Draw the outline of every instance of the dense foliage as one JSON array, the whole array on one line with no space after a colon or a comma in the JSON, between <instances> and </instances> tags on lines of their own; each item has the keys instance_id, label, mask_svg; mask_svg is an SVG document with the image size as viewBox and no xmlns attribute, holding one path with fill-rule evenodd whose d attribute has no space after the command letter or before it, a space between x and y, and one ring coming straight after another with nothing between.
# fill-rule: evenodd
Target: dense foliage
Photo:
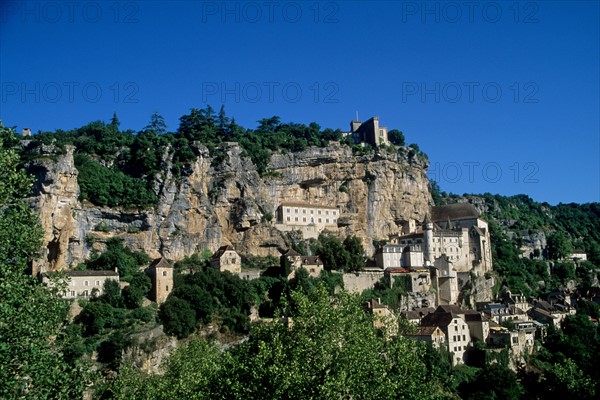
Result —
<instances>
[{"instance_id":1,"label":"dense foliage","mask_svg":"<svg viewBox=\"0 0 600 400\"><path fill-rule=\"evenodd\" d=\"M81 398L87 379L84 365L78 361L71 362L65 356L65 343L61 340L65 333L64 323L69 304L59 298L57 290L52 291L39 285L33 278L23 273L28 263L35 257L41 241L42 231L38 219L24 202L23 197L28 193L32 180L18 167L19 157L11 148L15 138L13 130L3 127L0 121L0 398L7 399L36 398L70 399Z\"/></svg>"},{"instance_id":2,"label":"dense foliage","mask_svg":"<svg viewBox=\"0 0 600 400\"><path fill-rule=\"evenodd\" d=\"M389 341L376 334L370 316L364 313L361 302L357 297L343 294L331 298L323 286L318 286L307 292L294 290L290 296L295 306L282 314L286 318L276 318L272 322L253 325L249 340L223 353L203 339L196 338L176 352L164 366L164 375L144 378L132 368L123 370L110 390L110 396L119 399L131 398L164 399L182 398L191 399L247 399L270 398L334 399L345 398L378 399L428 399L440 394L440 386L427 375L427 368L422 359L425 348L401 336Z\"/></svg>"},{"instance_id":3,"label":"dense foliage","mask_svg":"<svg viewBox=\"0 0 600 400\"><path fill-rule=\"evenodd\" d=\"M366 259L365 252L360 240L354 236L348 236L342 241L335 236L327 233L322 233L314 245L314 253L318 255L323 262L325 269L331 271L341 271L348 272L359 271L363 269L365 264Z\"/></svg>"}]
</instances>

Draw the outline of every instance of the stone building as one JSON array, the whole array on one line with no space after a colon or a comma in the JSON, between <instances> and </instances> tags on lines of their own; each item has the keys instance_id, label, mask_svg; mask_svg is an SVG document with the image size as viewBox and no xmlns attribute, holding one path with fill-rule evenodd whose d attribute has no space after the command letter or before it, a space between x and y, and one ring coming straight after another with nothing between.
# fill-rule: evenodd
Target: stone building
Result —
<instances>
[{"instance_id":1,"label":"stone building","mask_svg":"<svg viewBox=\"0 0 600 400\"><path fill-rule=\"evenodd\" d=\"M241 259L240 255L236 252L233 246L229 245L221 246L217 251L212 257L210 261L212 267L219 269L220 272L228 271L235 274L239 274L241 271Z\"/></svg>"},{"instance_id":2,"label":"stone building","mask_svg":"<svg viewBox=\"0 0 600 400\"><path fill-rule=\"evenodd\" d=\"M425 315L421 321L421 327L439 327L444 333L446 337L446 344L449 352L453 354L452 361L453 365L459 364L464 362L465 353L471 342L469 326L464 319L464 311L457 306L439 306L433 313Z\"/></svg>"},{"instance_id":3,"label":"stone building","mask_svg":"<svg viewBox=\"0 0 600 400\"><path fill-rule=\"evenodd\" d=\"M165 301L173 289L173 279L174 271L173 267L165 258L161 257L161 258L154 260L147 269L147 272L151 279L152 283L152 287L150 295L151 300L155 301L156 303L161 304Z\"/></svg>"},{"instance_id":4,"label":"stone building","mask_svg":"<svg viewBox=\"0 0 600 400\"><path fill-rule=\"evenodd\" d=\"M390 236L390 242L376 250L375 262L381 269L401 269L410 271L429 270L431 277L431 284L437 294L437 304L458 304L461 289L471 282L473 297L470 302L488 299L491 295L492 277L487 274L492 268L492 260L488 224L483 220L475 207L470 204L454 204L432 208L430 214L419 228L408 223L404 224L401 233ZM404 226L412 227L415 231L407 234ZM477 284L472 283L473 276L477 280Z\"/></svg>"},{"instance_id":5,"label":"stone building","mask_svg":"<svg viewBox=\"0 0 600 400\"><path fill-rule=\"evenodd\" d=\"M439 348L444 345L445 341L445 335L443 331L437 326L422 326L417 328L415 332L407 334L407 336L413 339L431 344L434 348Z\"/></svg>"},{"instance_id":6,"label":"stone building","mask_svg":"<svg viewBox=\"0 0 600 400\"><path fill-rule=\"evenodd\" d=\"M388 135L388 128L379 125L379 118L375 116L364 122L353 120L350 123L350 129L352 130L344 135L352 137L353 142L358 144L365 143L375 147L389 144Z\"/></svg>"},{"instance_id":7,"label":"stone building","mask_svg":"<svg viewBox=\"0 0 600 400\"><path fill-rule=\"evenodd\" d=\"M67 286L61 296L66 299L83 299L102 295L104 291L104 285L106 281L111 280L119 282L119 276L118 272L110 270L103 271L87 270L85 271L70 271L66 272L66 277L68 282ZM42 274L42 283L46 284L48 287L52 287L56 284L49 278L48 274Z\"/></svg>"},{"instance_id":8,"label":"stone building","mask_svg":"<svg viewBox=\"0 0 600 400\"><path fill-rule=\"evenodd\" d=\"M319 256L305 256L301 255L291 248L284 253L282 255L280 259L281 266L283 271L287 271L287 279L293 279L298 269L303 268L308 272L310 277L318 278L323 270L323 263Z\"/></svg>"}]
</instances>

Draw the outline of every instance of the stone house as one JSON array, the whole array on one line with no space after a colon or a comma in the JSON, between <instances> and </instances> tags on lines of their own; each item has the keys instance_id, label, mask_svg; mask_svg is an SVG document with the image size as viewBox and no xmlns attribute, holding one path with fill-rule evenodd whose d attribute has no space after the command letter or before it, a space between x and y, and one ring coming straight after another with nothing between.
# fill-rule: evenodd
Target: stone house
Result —
<instances>
[{"instance_id":1,"label":"stone house","mask_svg":"<svg viewBox=\"0 0 600 400\"><path fill-rule=\"evenodd\" d=\"M431 344L434 348L439 348L444 345L445 341L445 335L443 331L437 326L421 326L413 333L408 334L407 336L416 340L425 342Z\"/></svg>"},{"instance_id":2,"label":"stone house","mask_svg":"<svg viewBox=\"0 0 600 400\"><path fill-rule=\"evenodd\" d=\"M294 279L297 269L304 268L312 278L318 278L323 270L324 269L323 264L319 256L305 256L301 255L291 248L280 256L280 263L283 271L288 271L287 278L290 279Z\"/></svg>"},{"instance_id":3,"label":"stone house","mask_svg":"<svg viewBox=\"0 0 600 400\"><path fill-rule=\"evenodd\" d=\"M472 341L480 341L485 343L489 335L490 327L490 323L488 319L480 313L476 311L472 310L467 310L464 314L464 318L469 328L470 333Z\"/></svg>"},{"instance_id":4,"label":"stone house","mask_svg":"<svg viewBox=\"0 0 600 400\"><path fill-rule=\"evenodd\" d=\"M119 282L119 276L118 272L110 270L101 271L89 270L84 271L70 271L66 272L66 275L68 283L61 297L68 299L83 299L102 295L104 291L104 285L106 281L111 280ZM48 278L48 274L44 273L42 276L42 283L46 284L49 287L54 287L54 282Z\"/></svg>"},{"instance_id":5,"label":"stone house","mask_svg":"<svg viewBox=\"0 0 600 400\"><path fill-rule=\"evenodd\" d=\"M398 321L397 317L386 305L382 304L380 299L371 299L367 304L367 310L373 314L373 324L376 329L386 329L387 335L389 337L394 336L398 334Z\"/></svg>"},{"instance_id":6,"label":"stone house","mask_svg":"<svg viewBox=\"0 0 600 400\"><path fill-rule=\"evenodd\" d=\"M229 245L226 245L219 248L212 257L210 261L211 266L218 269L220 272L228 271L235 274L239 274L241 271L241 259L240 255L236 252L233 246Z\"/></svg>"},{"instance_id":7,"label":"stone house","mask_svg":"<svg viewBox=\"0 0 600 400\"><path fill-rule=\"evenodd\" d=\"M439 327L444 333L446 337L445 341L448 351L452 353L452 364L456 365L464 362L465 357L465 353L471 342L471 337L469 327L464 318L464 311L457 306L445 305L447 306L440 306L432 313L424 316L421 321L421 327Z\"/></svg>"},{"instance_id":8,"label":"stone house","mask_svg":"<svg viewBox=\"0 0 600 400\"><path fill-rule=\"evenodd\" d=\"M164 258L162 257L155 260L147 267L147 272L151 279L152 283L152 288L150 294L150 299L161 305L167 298L173 289L173 281L174 271L173 266Z\"/></svg>"}]
</instances>

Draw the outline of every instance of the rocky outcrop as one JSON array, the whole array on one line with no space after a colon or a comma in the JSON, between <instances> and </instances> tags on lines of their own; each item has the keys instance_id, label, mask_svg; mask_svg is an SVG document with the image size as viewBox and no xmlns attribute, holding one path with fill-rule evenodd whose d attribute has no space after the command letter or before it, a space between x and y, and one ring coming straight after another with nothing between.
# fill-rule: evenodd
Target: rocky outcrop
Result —
<instances>
[{"instance_id":1,"label":"rocky outcrop","mask_svg":"<svg viewBox=\"0 0 600 400\"><path fill-rule=\"evenodd\" d=\"M100 249L107 238L119 236L132 248L145 251L152 257L164 256L169 259L177 260L206 249L214 251L223 244L233 244L241 254L278 255L277 247L288 247L288 234L275 229L278 205L283 201L301 201L338 207L341 213L336 233L342 237L352 234L358 236L369 253L373 252L372 239L388 239L388 235L398 233L402 224L411 219L422 221L430 204L429 183L426 174L427 162L398 153L382 152L353 154L349 147L333 142L326 148L309 148L300 153L274 153L266 173L262 178L249 158L243 156L238 143L225 143L211 156L205 148L198 146L199 155L184 178L173 178L169 168L154 180L159 201L155 209L141 210L98 207L78 199L77 171L74 165L72 148L67 148L66 154L42 155L28 167L37 177L36 196L30 200L38 210L46 234L44 238L45 253L38 266L48 271L72 267L87 258L94 247Z\"/></svg>"}]
</instances>

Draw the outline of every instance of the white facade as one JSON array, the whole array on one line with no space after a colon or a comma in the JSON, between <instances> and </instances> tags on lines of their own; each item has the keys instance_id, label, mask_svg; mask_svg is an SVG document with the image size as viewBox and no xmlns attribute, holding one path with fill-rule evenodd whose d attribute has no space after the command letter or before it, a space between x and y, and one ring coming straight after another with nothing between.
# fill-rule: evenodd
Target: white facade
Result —
<instances>
[{"instance_id":1,"label":"white facade","mask_svg":"<svg viewBox=\"0 0 600 400\"><path fill-rule=\"evenodd\" d=\"M453 365L463 363L464 359L464 355L471 341L470 338L470 331L467 323L461 317L455 316L448 327L447 338L448 349L453 355Z\"/></svg>"},{"instance_id":2,"label":"white facade","mask_svg":"<svg viewBox=\"0 0 600 400\"><path fill-rule=\"evenodd\" d=\"M106 281L111 280L119 282L119 274L114 271L70 271L66 274L68 283L61 297L66 299L87 298L94 296L101 296L104 291L104 285ZM45 274L42 279L43 283L50 287L54 287L54 283Z\"/></svg>"},{"instance_id":3,"label":"white facade","mask_svg":"<svg viewBox=\"0 0 600 400\"><path fill-rule=\"evenodd\" d=\"M312 225L322 229L329 226L333 227L337 227L337 221L339 217L339 210L335 207L297 202L282 202L279 208L279 215L278 222L285 225L302 226L308 226Z\"/></svg>"}]
</instances>

